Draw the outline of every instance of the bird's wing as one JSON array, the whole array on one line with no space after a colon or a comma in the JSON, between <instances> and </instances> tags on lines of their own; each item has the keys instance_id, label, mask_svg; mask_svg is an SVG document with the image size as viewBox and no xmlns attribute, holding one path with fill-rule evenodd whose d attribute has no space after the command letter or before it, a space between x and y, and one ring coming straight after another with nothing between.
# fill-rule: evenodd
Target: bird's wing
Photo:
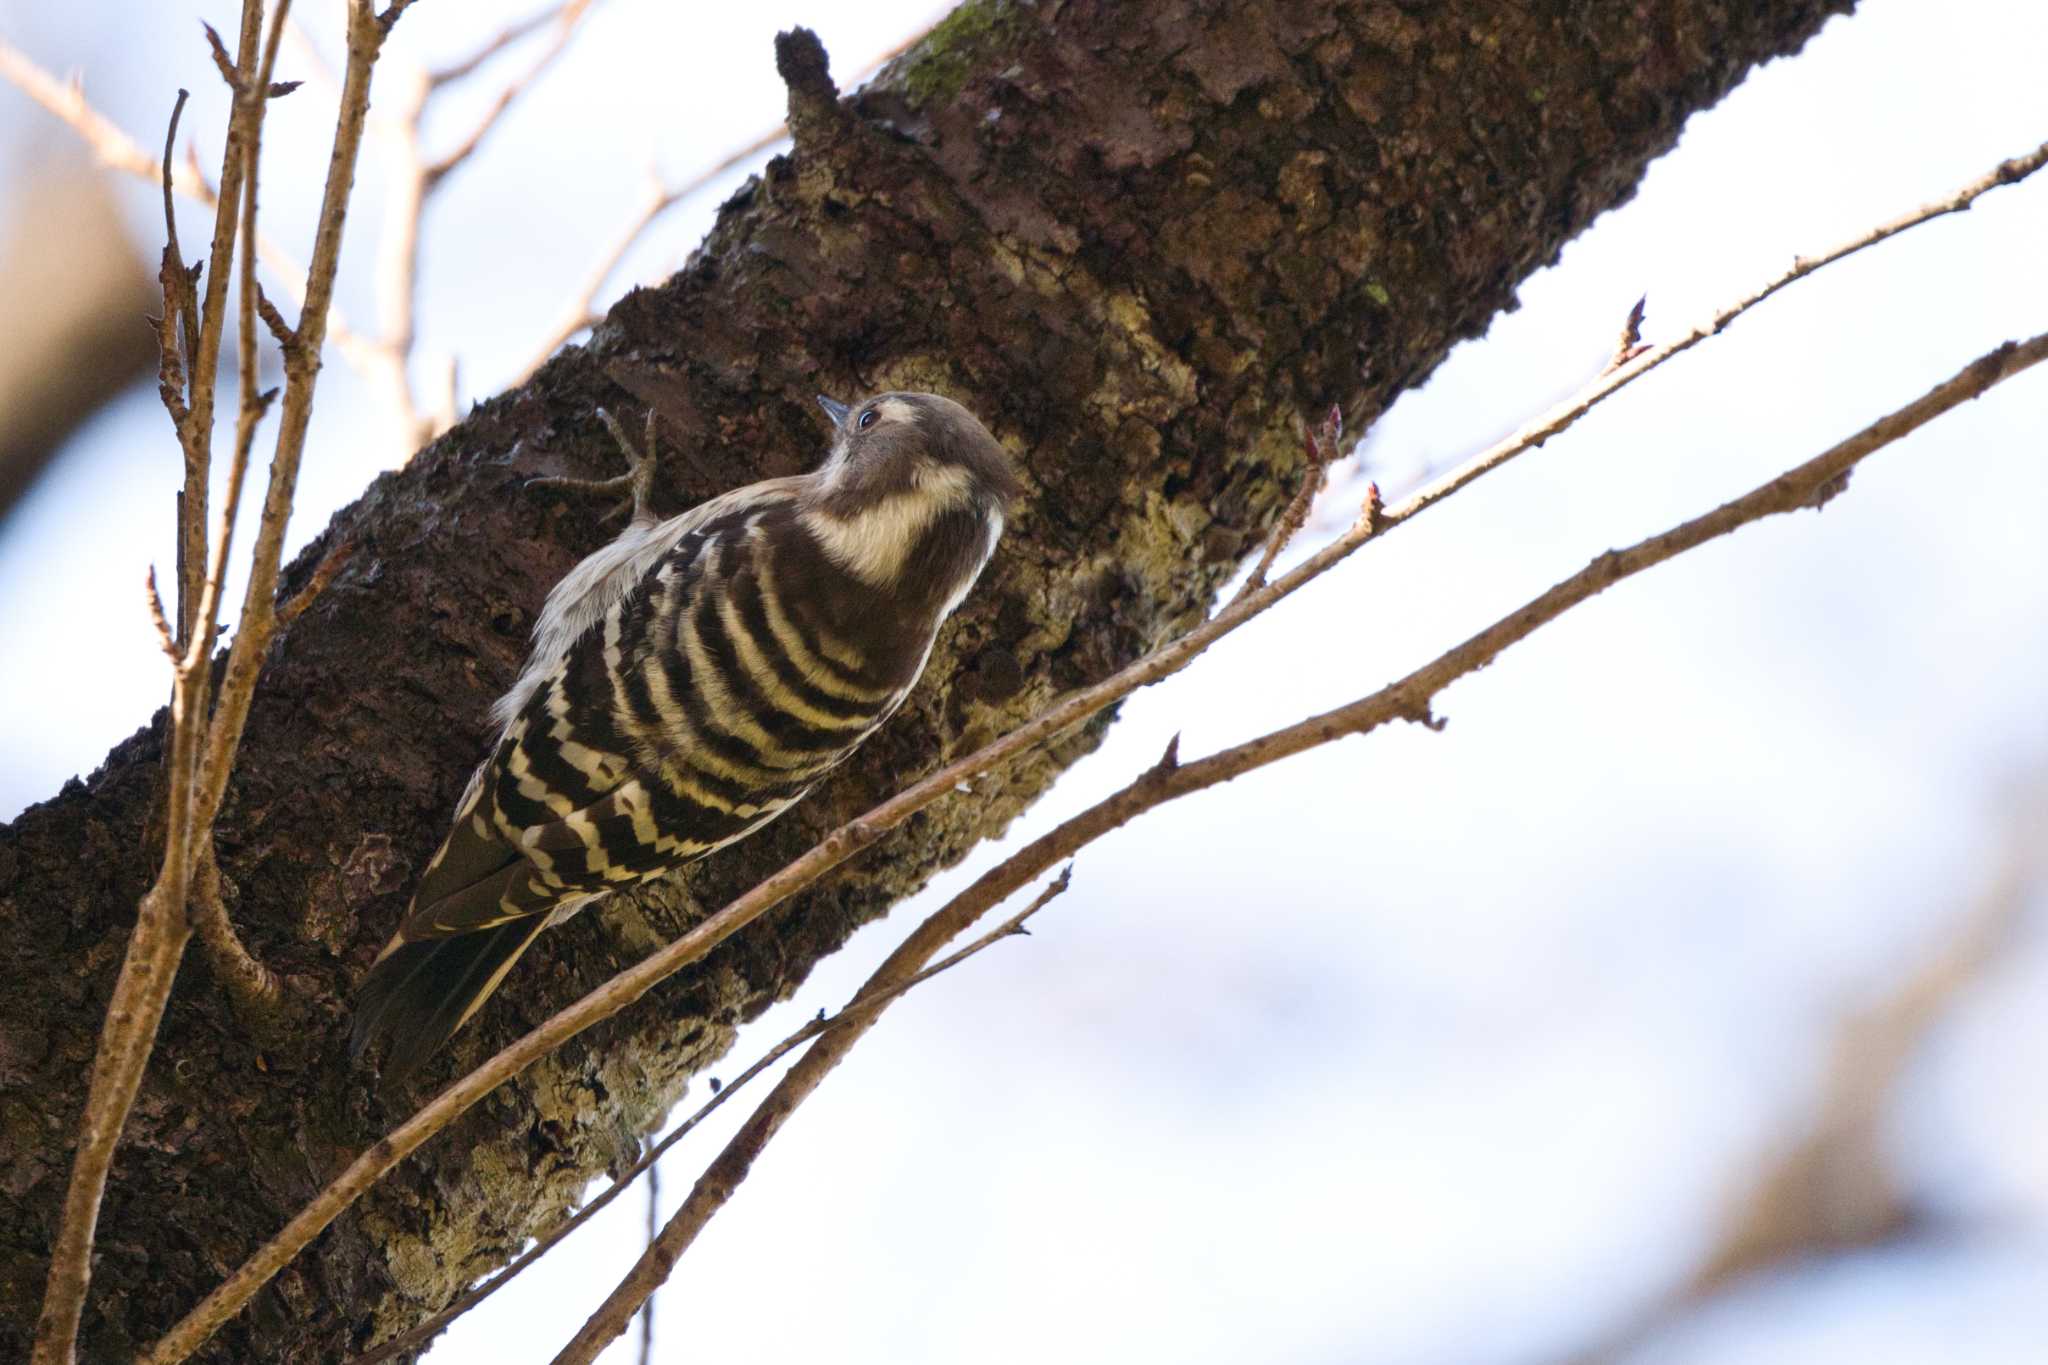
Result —
<instances>
[{"instance_id":1,"label":"bird's wing","mask_svg":"<svg viewBox=\"0 0 2048 1365\"><path fill-rule=\"evenodd\" d=\"M383 951L388 954L403 940L440 936L488 926L481 922L466 923L462 917L437 915L431 921L416 913L420 908L438 906L462 899L464 891L502 878L505 869L522 861L516 850L499 836L491 824L488 797L497 754L478 767L456 809L449 832L424 871L415 890L413 904L396 937Z\"/></svg>"},{"instance_id":2,"label":"bird's wing","mask_svg":"<svg viewBox=\"0 0 2048 1365\"><path fill-rule=\"evenodd\" d=\"M431 1053L475 1012L559 909L570 908L689 860L772 819L794 796L761 807L694 804L659 774L660 765L617 713L619 690L632 670L643 668L661 614L702 588L701 527L747 503L728 494L654 528L638 528L586 561L552 595L536 633L536 653L500 707L506 730L458 804L450 832L422 875L408 914L373 966L357 1000L355 1051L384 1034L395 1039L383 1074L401 1076ZM754 498L786 496L779 486L740 491Z\"/></svg>"},{"instance_id":3,"label":"bird's wing","mask_svg":"<svg viewBox=\"0 0 2048 1365\"><path fill-rule=\"evenodd\" d=\"M396 938L379 959L357 995L351 1053L358 1056L378 1037L388 1037L393 1041L380 1071L387 1084L403 1078L437 1050L485 1001L549 921L543 914L503 922L489 930L410 942ZM516 864L503 870L500 876L511 880L522 871Z\"/></svg>"},{"instance_id":4,"label":"bird's wing","mask_svg":"<svg viewBox=\"0 0 2048 1365\"><path fill-rule=\"evenodd\" d=\"M663 522L630 526L615 539L578 563L551 589L533 629L534 646L517 682L494 706L494 716L503 724L516 718L551 667L639 585L664 558L694 554L690 538L710 522L748 503L794 496L799 479L773 479L713 497Z\"/></svg>"},{"instance_id":5,"label":"bird's wing","mask_svg":"<svg viewBox=\"0 0 2048 1365\"><path fill-rule=\"evenodd\" d=\"M465 790L447 836L421 876L410 909L357 993L352 1050L359 1054L380 1036L393 1040L381 1071L388 1083L412 1071L477 1011L560 908L587 901L629 877L583 845L583 831L616 828L621 813L631 814L643 790L630 754L576 740L615 734L608 716L612 688L570 685L607 666L607 634L615 640L619 617L632 603L623 597L552 665Z\"/></svg>"},{"instance_id":6,"label":"bird's wing","mask_svg":"<svg viewBox=\"0 0 2048 1365\"><path fill-rule=\"evenodd\" d=\"M584 831L603 830L642 801L639 779L631 779L595 803L564 818L531 828L518 847L505 840L474 807L465 809L421 883L414 909L376 961L357 998L352 1050L359 1054L380 1035L394 1040L381 1072L388 1082L404 1077L433 1053L479 1009L560 909L592 899L621 882L636 880L668 864L643 858L633 867L593 854Z\"/></svg>"},{"instance_id":7,"label":"bird's wing","mask_svg":"<svg viewBox=\"0 0 2048 1365\"><path fill-rule=\"evenodd\" d=\"M584 849L579 831L605 827L637 802L640 780L629 777L582 808L521 830L506 831L493 816L492 791L515 762L519 739L510 734L465 797L449 835L423 875L410 912L378 958L357 996L352 1049L358 1055L380 1036L393 1040L381 1070L387 1084L408 1074L433 1053L479 1009L558 911L589 901L623 880L639 879Z\"/></svg>"},{"instance_id":8,"label":"bird's wing","mask_svg":"<svg viewBox=\"0 0 2048 1365\"><path fill-rule=\"evenodd\" d=\"M547 670L465 792L445 840L422 874L407 915L385 954L405 943L482 931L512 920L548 911L574 894L602 891L623 878L607 876L603 860L574 856L592 827L614 828L621 812L630 814L644 790L634 755L611 718L613 693L605 678L622 617L648 595L645 591L619 600Z\"/></svg>"}]
</instances>

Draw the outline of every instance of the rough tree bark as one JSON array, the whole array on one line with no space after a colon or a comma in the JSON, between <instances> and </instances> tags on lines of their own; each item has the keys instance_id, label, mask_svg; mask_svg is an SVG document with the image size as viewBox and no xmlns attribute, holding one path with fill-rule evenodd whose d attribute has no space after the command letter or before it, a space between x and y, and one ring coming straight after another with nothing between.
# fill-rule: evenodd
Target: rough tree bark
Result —
<instances>
[{"instance_id":1,"label":"rough tree bark","mask_svg":"<svg viewBox=\"0 0 2048 1365\"><path fill-rule=\"evenodd\" d=\"M797 146L735 197L680 275L623 299L595 336L465 421L338 515L293 573L344 537L355 545L345 570L273 651L219 838L243 934L313 1005L287 1028L237 1018L197 951L185 965L107 1197L87 1328L90 1359L120 1358L185 1310L336 1170L428 1092L375 1096L344 1055L346 1001L403 904L486 737L485 706L510 677L544 590L604 536L597 510L523 487L531 475L613 472L596 406L664 418L663 506L806 465L824 443L810 394L935 387L963 397L1018 454L1031 489L995 564L947 633L911 706L808 806L692 876L580 918L519 971L423 1086L450 1076L648 949L807 845L827 827L1069 687L1099 677L1192 620L1282 507L1300 458L1297 414L1341 401L1357 427L1512 301L1513 286L1598 213L1627 198L1645 164L1754 63L1796 49L1844 0L1534 0L1007 3L972 0L856 99L836 101L814 46L781 45ZM737 1024L794 990L817 959L1013 815L1098 736L1093 730L930 812L892 842L478 1108L325 1235L210 1347L214 1359L324 1362L416 1321L546 1223L727 1049ZM0 1358L25 1354L104 998L155 855L148 822L162 716L0 838L0 1323ZM147 629L119 609L103 629Z\"/></svg>"}]
</instances>

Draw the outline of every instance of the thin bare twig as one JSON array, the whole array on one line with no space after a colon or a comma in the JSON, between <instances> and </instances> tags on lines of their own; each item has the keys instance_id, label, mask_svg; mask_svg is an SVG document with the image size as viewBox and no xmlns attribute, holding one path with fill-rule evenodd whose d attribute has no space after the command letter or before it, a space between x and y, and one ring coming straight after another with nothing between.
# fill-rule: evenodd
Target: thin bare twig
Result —
<instances>
[{"instance_id":1,"label":"thin bare twig","mask_svg":"<svg viewBox=\"0 0 2048 1365\"><path fill-rule=\"evenodd\" d=\"M464 137L444 155L425 165L422 172L429 192L445 177L472 156L518 98L541 78L566 49L591 6L592 0L570 0L553 12L555 32L550 42L525 71L502 88L487 111ZM430 90L445 84L445 73L438 77L431 75L426 78Z\"/></svg>"},{"instance_id":2,"label":"thin bare twig","mask_svg":"<svg viewBox=\"0 0 2048 1365\"><path fill-rule=\"evenodd\" d=\"M375 384L400 423L408 451L453 423L455 405L451 398L438 398L431 414L423 414L407 371L416 329L413 318L418 264L419 215L427 192L475 148L514 99L534 82L565 46L591 0L574 0L545 16L564 25L543 59L501 94L493 110L452 153L429 165L418 151L417 138L418 109L393 126L409 127L413 137L399 159L408 169L387 201L389 220L380 253L380 309L386 320L376 339L353 329L330 300L327 335L351 366ZM57 82L12 48L0 42L0 73L78 131L107 165L154 179L168 174L169 148L162 163L152 158L115 125L89 107L80 89ZM307 271L290 254L261 234L256 237L258 256L294 303L304 306ZM218 211L223 195L194 163L170 176L177 192Z\"/></svg>"},{"instance_id":3,"label":"thin bare twig","mask_svg":"<svg viewBox=\"0 0 2048 1365\"><path fill-rule=\"evenodd\" d=\"M245 106L254 109L241 143L247 164L241 176L239 311L239 400L235 437L215 550L209 563L200 604L200 627L180 668L197 698L194 719L204 716L222 595L256 430L277 391L258 392L258 299L254 255L247 245L255 239L262 128L280 37L292 0L279 0L258 70L229 83L237 88L237 119ZM188 895L188 910L216 972L252 1022L268 1017L281 998L281 983L242 944L227 913L213 843L213 807L196 802L197 822L183 833L192 846L188 856L194 879ZM213 717L217 728L228 709L224 706ZM200 774L195 770L181 780L194 782ZM239 70L250 72L246 60Z\"/></svg>"},{"instance_id":4,"label":"thin bare twig","mask_svg":"<svg viewBox=\"0 0 2048 1365\"><path fill-rule=\"evenodd\" d=\"M1364 698L1189 764L1179 762L1177 736L1159 763L1126 787L1032 842L956 897L960 915L937 924L954 906L929 919L875 972L871 985L908 972L981 913L1061 859L1160 805L1347 736L1362 735L1398 719L1438 727L1432 701L1448 685L1492 663L1504 650L1620 581L1765 517L1823 505L1840 491L1858 463L1939 415L2048 357L2048 332L2023 343L2006 343L1916 400L1803 464L1716 509L1621 551L1601 555L1580 571L1418 670ZM662 1233L553 1363L587 1365L628 1323L635 1308L669 1276L681 1255L741 1183L773 1136L874 1022L872 1013L858 1025L819 1040L784 1077L704 1174Z\"/></svg>"},{"instance_id":5,"label":"thin bare twig","mask_svg":"<svg viewBox=\"0 0 2048 1365\"><path fill-rule=\"evenodd\" d=\"M322 558L306 581L293 595L277 608L277 627L281 630L288 629L298 618L326 589L356 549L353 539L344 539L329 550Z\"/></svg>"},{"instance_id":6,"label":"thin bare twig","mask_svg":"<svg viewBox=\"0 0 2048 1365\"><path fill-rule=\"evenodd\" d=\"M0 40L0 75L77 132L103 165L153 182L170 175L176 194L209 208L217 208L221 196L192 157L173 169L168 145L162 161L152 156L122 130L87 104L81 87L57 81L15 49ZM306 268L261 232L255 241L259 260L273 274L295 304L304 303ZM327 336L359 370L365 342L330 302Z\"/></svg>"},{"instance_id":7,"label":"thin bare twig","mask_svg":"<svg viewBox=\"0 0 2048 1365\"><path fill-rule=\"evenodd\" d=\"M162 179L166 244L161 254L158 276L163 309L155 324L159 347L158 391L183 450L191 414L186 397L186 374L198 348L196 275L184 262L177 232L168 158L190 92L179 89L166 134L166 169ZM189 642L190 628L196 612L205 545L203 518L192 516L182 488L175 496L176 540L174 581L177 589L178 626L169 636L175 641L173 660ZM158 621L162 621L162 605L151 567L150 591Z\"/></svg>"},{"instance_id":8,"label":"thin bare twig","mask_svg":"<svg viewBox=\"0 0 2048 1365\"><path fill-rule=\"evenodd\" d=\"M514 385L524 383L543 363L576 334L603 321L595 299L634 246L660 217L730 170L786 138L787 128L779 124L674 187L666 187L650 176L650 190L636 216L618 236L548 334L515 377Z\"/></svg>"},{"instance_id":9,"label":"thin bare twig","mask_svg":"<svg viewBox=\"0 0 2048 1365\"><path fill-rule=\"evenodd\" d=\"M1000 940L1023 932L1022 924L1066 890L1072 873L1070 867L1023 911L996 930L921 972L881 990L870 981L843 1010L829 1017L822 1012L779 1041L732 1080L722 1085L713 1080L713 1096L650 1148L602 1193L564 1220L490 1280L477 1286L434 1317L350 1360L346 1365L374 1365L427 1343L458 1318L501 1289L626 1191L639 1175L650 1170L673 1147L757 1077L804 1043L877 1011L907 991L956 966Z\"/></svg>"},{"instance_id":10,"label":"thin bare twig","mask_svg":"<svg viewBox=\"0 0 2048 1365\"><path fill-rule=\"evenodd\" d=\"M713 1096L621 1173L607 1189L565 1219L491 1279L473 1288L435 1316L350 1360L346 1365L374 1365L429 1342L452 1322L501 1289L629 1189L638 1176L652 1168L660 1158L752 1080L797 1047L822 1033L833 1022L821 1013L776 1044L730 1082L715 1088Z\"/></svg>"},{"instance_id":11,"label":"thin bare twig","mask_svg":"<svg viewBox=\"0 0 2048 1365\"><path fill-rule=\"evenodd\" d=\"M103 163L153 182L160 177L161 167L145 150L116 125L92 108L78 82L57 80L13 46L0 39L0 76L76 131Z\"/></svg>"},{"instance_id":12,"label":"thin bare twig","mask_svg":"<svg viewBox=\"0 0 2048 1365\"><path fill-rule=\"evenodd\" d=\"M174 662L180 658L182 651L178 648L172 629L167 620L153 565L146 574L146 590L147 604L160 645L167 657Z\"/></svg>"},{"instance_id":13,"label":"thin bare twig","mask_svg":"<svg viewBox=\"0 0 2048 1365\"><path fill-rule=\"evenodd\" d=\"M298 343L285 353L286 381L271 474L238 628L225 673L201 771L196 809L202 828L209 828L221 801L246 720L255 682L276 629L276 581L310 415L351 188L368 108L371 73L389 27L366 0L349 0L348 47L341 106L317 228L305 304L294 334Z\"/></svg>"},{"instance_id":14,"label":"thin bare twig","mask_svg":"<svg viewBox=\"0 0 2048 1365\"><path fill-rule=\"evenodd\" d=\"M158 330L166 351L162 386L184 458L185 486L178 498L180 595L178 643L185 647L173 670L170 753L166 773L165 850L156 880L144 895L100 1033L56 1243L53 1248L32 1353L34 1365L70 1365L75 1358L101 1201L112 1162L153 1046L177 964L192 931L186 913L191 884L193 785L211 670L201 665L214 630L197 583L205 572L204 547L214 380L224 326L226 270L237 225L232 193L219 204L203 306L194 303L192 277L172 248L164 256L165 313ZM237 99L231 115L221 179L239 193L251 122L262 118L263 95ZM261 29L261 0L245 0L241 26L242 70L253 66ZM183 366L173 368L168 353L186 347ZM195 306L200 313L196 339L189 321ZM167 239L175 232L166 195ZM175 392L174 377L186 381L182 401ZM161 600L151 593L161 623Z\"/></svg>"},{"instance_id":15,"label":"thin bare twig","mask_svg":"<svg viewBox=\"0 0 2048 1365\"><path fill-rule=\"evenodd\" d=\"M645 1233L647 1242L651 1245L659 1232L660 1171L658 1166L651 1166L648 1171ZM649 1295L640 1312L641 1333L640 1340L640 1365L653 1365L654 1329L654 1295Z\"/></svg>"},{"instance_id":16,"label":"thin bare twig","mask_svg":"<svg viewBox=\"0 0 2048 1365\"><path fill-rule=\"evenodd\" d=\"M502 1083L588 1027L627 1007L654 985L703 956L717 943L959 786L1074 727L1138 689L1178 672L1214 642L1325 573L1369 541L1408 521L1511 459L1561 433L1607 397L1703 338L1651 351L1595 381L1590 388L1387 509L1373 496L1354 527L1271 583L1238 597L1206 622L1103 681L1067 695L1022 726L948 766L846 825L692 930L555 1015L459 1079L350 1164L160 1341L151 1362L176 1361L198 1346L351 1203L405 1157ZM2033 156L2005 163L1985 185L2012 183L2048 163L2048 142ZM1777 290L1768 287L1718 315L1713 330ZM1816 260L1807 271L1869 243L1860 240ZM1956 210L1936 204L1923 211L1926 218Z\"/></svg>"},{"instance_id":17,"label":"thin bare twig","mask_svg":"<svg viewBox=\"0 0 2048 1365\"><path fill-rule=\"evenodd\" d=\"M281 312L262 289L259 282L256 294L256 308L258 314L280 349L288 348L296 342L296 332L286 321Z\"/></svg>"},{"instance_id":18,"label":"thin bare twig","mask_svg":"<svg viewBox=\"0 0 2048 1365\"><path fill-rule=\"evenodd\" d=\"M421 125L430 97L452 77L413 72L402 90L386 102L396 111L379 120L379 128L394 145L396 169L386 197L384 227L376 269L381 328L379 337L355 357L399 423L401 440L407 455L453 424L455 404L452 392L428 415L414 386L411 370L415 345L421 233L428 204L447 176L473 155L517 99L532 87L568 46L591 7L591 0L570 0L548 16L556 28L552 41L523 73L506 84L483 116L449 152L430 159L422 149ZM457 66L458 74L467 74L482 58Z\"/></svg>"},{"instance_id":19,"label":"thin bare twig","mask_svg":"<svg viewBox=\"0 0 2048 1365\"><path fill-rule=\"evenodd\" d=\"M1320 439L1316 430L1304 428L1305 468L1302 483L1269 538L1261 556L1239 593L1252 591L1265 584L1269 572L1279 555L1304 524L1315 499L1322 490L1330 463L1338 457L1342 433L1342 410L1333 403L1322 425Z\"/></svg>"},{"instance_id":20,"label":"thin bare twig","mask_svg":"<svg viewBox=\"0 0 2048 1365\"><path fill-rule=\"evenodd\" d=\"M53 1252L31 1360L37 1365L70 1365L75 1358L78 1329L89 1281L92 1243L108 1170L155 1038L175 965L190 934L182 901L187 875L182 849L169 848L158 881L143 898L103 1026L93 1069L59 1235ZM170 815L175 821L189 808L178 798L187 785L173 782ZM174 702L174 720L181 718Z\"/></svg>"},{"instance_id":21,"label":"thin bare twig","mask_svg":"<svg viewBox=\"0 0 2048 1365\"><path fill-rule=\"evenodd\" d=\"M163 211L167 239L160 279L166 292L165 302L168 313L174 292L178 303L177 332L183 351L168 347L163 358L162 387L176 426L187 420L183 394L176 392L182 380L183 366L188 365L198 349L196 307L192 305L195 279L186 268L176 228L173 182L168 163L189 92L180 87L166 133L162 181ZM187 521L180 506L181 555L203 551L203 543L188 546L182 536ZM190 629L185 614L197 596L180 596L180 629ZM203 531L203 521L194 520L189 524ZM182 594L184 580L182 573L178 579Z\"/></svg>"},{"instance_id":22,"label":"thin bare twig","mask_svg":"<svg viewBox=\"0 0 2048 1365\"><path fill-rule=\"evenodd\" d=\"M189 645L184 667L195 675L199 714L203 714L212 670L207 666L217 635L219 608L256 429L274 394L258 393L257 292L253 252L246 249L255 232L261 131L282 20L288 13L291 0L280 0L259 71L253 80L229 81L238 90L235 116L230 125L230 143L235 143L235 122L245 123L238 144L248 164L237 175L241 188L240 236L245 247L241 257L238 327L240 398L227 487L214 552L208 564L199 604L200 629ZM195 830L196 842L210 843L211 816ZM213 279L225 281L227 260L215 254ZM233 962L220 965L232 972Z\"/></svg>"},{"instance_id":23,"label":"thin bare twig","mask_svg":"<svg viewBox=\"0 0 2048 1365\"><path fill-rule=\"evenodd\" d=\"M401 72L403 83L397 91L387 91L377 127L392 147L394 167L386 193L375 271L379 333L360 354L368 377L399 426L399 445L408 455L431 436L431 424L422 420L409 371L415 341L420 231L429 189L420 142L420 126L430 91L424 72Z\"/></svg>"},{"instance_id":24,"label":"thin bare twig","mask_svg":"<svg viewBox=\"0 0 2048 1365\"><path fill-rule=\"evenodd\" d=\"M488 61L506 49L552 23L563 20L569 10L586 6L589 0L564 0L564 2L542 10L508 25L466 57L432 72L429 77L430 83L437 87L458 82L473 74Z\"/></svg>"},{"instance_id":25,"label":"thin bare twig","mask_svg":"<svg viewBox=\"0 0 2048 1365\"><path fill-rule=\"evenodd\" d=\"M2032 151L2007 160L1943 198L1923 205L1847 239L1817 256L1796 256L1792 264L1758 291L1719 310L1711 318L1677 340L1644 352L1617 368L1617 372L1639 365L1661 363L1664 354L1683 350L1719 332L1743 312L1818 269L1936 218L1969 210L1980 197L1995 189L2022 181L2048 165L2048 141Z\"/></svg>"},{"instance_id":26,"label":"thin bare twig","mask_svg":"<svg viewBox=\"0 0 2048 1365\"><path fill-rule=\"evenodd\" d=\"M392 0L385 9L374 17L381 34L387 35L400 17L410 7L414 0Z\"/></svg>"},{"instance_id":27,"label":"thin bare twig","mask_svg":"<svg viewBox=\"0 0 2048 1365\"><path fill-rule=\"evenodd\" d=\"M246 94L246 87L240 70L233 59L229 56L217 30L209 23L202 20L201 26L207 38L216 69L233 94L241 96Z\"/></svg>"},{"instance_id":28,"label":"thin bare twig","mask_svg":"<svg viewBox=\"0 0 2048 1365\"><path fill-rule=\"evenodd\" d=\"M274 972L247 950L236 932L226 905L222 877L210 838L199 842L195 849L191 899L191 917L212 966L236 1004L251 1018L262 1019L274 1014L283 998L283 984Z\"/></svg>"},{"instance_id":29,"label":"thin bare twig","mask_svg":"<svg viewBox=\"0 0 2048 1365\"><path fill-rule=\"evenodd\" d=\"M408 455L455 423L457 404L454 361L450 359L431 403L423 398L413 379L421 235L427 203L445 178L475 152L517 99L534 85L565 50L592 5L592 0L570 0L509 25L468 57L437 71L411 73L402 88L386 94L377 127L392 144L396 169L385 202L385 218L375 267L380 328L376 337L338 331L333 337L352 367L372 385L397 427L397 442ZM487 112L449 152L431 160L422 149L420 125L434 93L475 73L497 54L550 24L556 27L553 39L526 71L501 89ZM322 65L310 36L295 30L292 37L319 69Z\"/></svg>"},{"instance_id":30,"label":"thin bare twig","mask_svg":"<svg viewBox=\"0 0 2048 1365\"><path fill-rule=\"evenodd\" d=\"M194 926L188 910L198 878L210 942L224 946L234 938L212 878L212 825L271 627L277 563L315 381L348 191L368 97L369 70L384 35L364 0L352 0L350 68L312 269L306 282L310 308L287 351L285 409L250 589L219 702L207 720L219 602L243 473L265 398L254 391L256 289L246 258L242 278L242 410L217 552L212 561L184 549L196 533L203 547L215 377L225 324L226 284L238 235L246 244L254 231L257 159L280 29L274 24L259 67L262 0L245 0L237 57L222 74L235 92L216 207L216 224L196 339L174 319L193 308L188 271L166 253L166 315L160 330L169 351L196 344L183 370L184 402L168 401L185 460L187 486L180 498L181 589L203 574L203 586L180 605L190 625L174 668L165 803L165 850L157 878L142 899L100 1037L34 1345L35 1365L71 1365L89 1281L96 1220L108 1172L153 1045L173 976ZM234 941L228 971L247 956Z\"/></svg>"},{"instance_id":31,"label":"thin bare twig","mask_svg":"<svg viewBox=\"0 0 2048 1365\"><path fill-rule=\"evenodd\" d=\"M935 912L880 966L798 1062L788 1071L697 1181L684 1204L651 1241L639 1261L554 1360L554 1365L586 1365L626 1328L633 1315L667 1279L680 1255L744 1180L760 1152L832 1069L877 1022L886 1007L911 989L1001 941L1026 933L1024 924L1070 887L1071 864L1022 909L976 940L936 963L929 961L934 953L1010 893L989 901L979 882Z\"/></svg>"},{"instance_id":32,"label":"thin bare twig","mask_svg":"<svg viewBox=\"0 0 2048 1365\"><path fill-rule=\"evenodd\" d=\"M210 486L210 462L217 370L227 317L226 292L240 223L237 214L245 176L251 168L255 141L267 107L268 92L236 74L255 71L262 32L263 6L259 1L244 4L235 61L230 64L216 32L204 25L225 81L234 94L222 159L214 226L203 279L204 291L200 306L198 348L189 366L187 402L190 410L180 434L186 459L183 511L195 536L203 543ZM191 625L203 615L203 584L197 580L204 561L188 564L188 581L181 584L181 626L188 628L181 638L189 649L202 642L211 650L210 632L199 632ZM197 711L204 713L206 682L201 682ZM184 597L187 586L196 591Z\"/></svg>"}]
</instances>

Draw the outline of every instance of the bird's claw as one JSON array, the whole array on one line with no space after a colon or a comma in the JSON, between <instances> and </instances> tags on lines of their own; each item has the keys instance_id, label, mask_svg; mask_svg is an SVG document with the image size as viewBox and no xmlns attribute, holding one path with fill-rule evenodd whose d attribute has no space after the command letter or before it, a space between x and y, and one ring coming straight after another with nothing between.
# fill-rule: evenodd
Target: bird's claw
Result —
<instances>
[{"instance_id":1,"label":"bird's claw","mask_svg":"<svg viewBox=\"0 0 2048 1365\"><path fill-rule=\"evenodd\" d=\"M650 505L654 473L657 435L655 411L650 407L646 415L643 447L636 447L620 423L607 409L598 408L597 412L630 466L625 473L604 479L586 479L563 476L541 476L530 479L527 485L583 494L628 494L627 498L605 514L603 520L608 522L629 510L633 522L651 522L656 519Z\"/></svg>"}]
</instances>

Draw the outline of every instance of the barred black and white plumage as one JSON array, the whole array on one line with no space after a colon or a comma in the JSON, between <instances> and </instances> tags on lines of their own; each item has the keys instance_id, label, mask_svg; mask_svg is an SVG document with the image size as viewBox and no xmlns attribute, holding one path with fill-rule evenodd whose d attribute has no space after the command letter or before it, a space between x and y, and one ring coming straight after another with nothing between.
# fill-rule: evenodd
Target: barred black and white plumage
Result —
<instances>
[{"instance_id":1,"label":"barred black and white plumage","mask_svg":"<svg viewBox=\"0 0 2048 1365\"><path fill-rule=\"evenodd\" d=\"M493 710L502 734L459 802L451 831L422 876L409 912L367 979L357 1003L355 1049L388 1035L387 1079L411 1071L472 1016L543 929L613 890L657 876L756 831L794 803L896 711L920 675L940 624L965 595L993 552L1018 484L1001 447L965 408L936 394L885 393L851 408L820 397L837 430L830 455L815 473L757 482L658 523L639 506L629 530L575 567L552 592L536 625L534 648L517 680Z\"/></svg>"}]
</instances>

